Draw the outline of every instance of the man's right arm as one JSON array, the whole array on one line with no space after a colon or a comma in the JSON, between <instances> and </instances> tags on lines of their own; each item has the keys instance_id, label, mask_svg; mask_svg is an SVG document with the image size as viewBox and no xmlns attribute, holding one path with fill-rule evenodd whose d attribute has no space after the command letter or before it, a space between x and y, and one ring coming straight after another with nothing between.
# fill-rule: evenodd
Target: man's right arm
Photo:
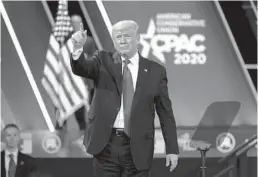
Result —
<instances>
[{"instance_id":1,"label":"man's right arm","mask_svg":"<svg viewBox=\"0 0 258 177\"><path fill-rule=\"evenodd\" d=\"M87 39L87 30L84 31L82 22L80 25L80 30L76 32L72 35L71 40L73 44L73 51L70 58L71 62L71 66L73 73L79 76L80 76L95 80L98 76L101 62L100 52L96 51L92 57L87 57L85 56L83 51L83 47Z\"/></svg>"},{"instance_id":2,"label":"man's right arm","mask_svg":"<svg viewBox=\"0 0 258 177\"><path fill-rule=\"evenodd\" d=\"M73 52L70 58L71 58L71 67L74 74L80 76L95 80L98 76L101 62L99 51L96 51L92 57L86 58L83 52L83 49L81 48Z\"/></svg>"}]
</instances>

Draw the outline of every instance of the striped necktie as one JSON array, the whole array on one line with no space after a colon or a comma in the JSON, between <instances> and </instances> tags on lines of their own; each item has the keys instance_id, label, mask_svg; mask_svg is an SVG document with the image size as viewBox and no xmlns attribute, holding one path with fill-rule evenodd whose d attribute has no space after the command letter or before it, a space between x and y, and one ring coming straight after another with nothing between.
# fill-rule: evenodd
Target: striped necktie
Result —
<instances>
[{"instance_id":1,"label":"striped necktie","mask_svg":"<svg viewBox=\"0 0 258 177\"><path fill-rule=\"evenodd\" d=\"M15 155L11 154L9 156L10 160L9 163L8 176L9 177L15 177L16 167L16 165L14 160L14 156Z\"/></svg>"}]
</instances>

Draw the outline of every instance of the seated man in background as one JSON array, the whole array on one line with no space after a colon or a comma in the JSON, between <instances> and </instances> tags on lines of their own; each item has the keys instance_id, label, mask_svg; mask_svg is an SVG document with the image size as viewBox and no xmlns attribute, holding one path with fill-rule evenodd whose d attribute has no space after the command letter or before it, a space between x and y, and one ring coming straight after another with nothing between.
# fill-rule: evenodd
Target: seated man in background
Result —
<instances>
[{"instance_id":1,"label":"seated man in background","mask_svg":"<svg viewBox=\"0 0 258 177\"><path fill-rule=\"evenodd\" d=\"M13 124L7 124L4 128L2 134L3 132L3 139L5 143L5 148L1 153L1 177L36 177L37 175L37 169L35 161L35 159L28 155L22 153L19 146L21 141L20 131L17 125Z\"/></svg>"}]
</instances>

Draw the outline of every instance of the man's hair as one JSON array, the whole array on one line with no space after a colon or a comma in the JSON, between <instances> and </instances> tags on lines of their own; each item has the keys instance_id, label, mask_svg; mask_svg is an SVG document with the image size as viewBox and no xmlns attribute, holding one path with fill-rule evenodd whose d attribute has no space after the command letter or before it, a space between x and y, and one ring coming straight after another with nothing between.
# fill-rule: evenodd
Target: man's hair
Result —
<instances>
[{"instance_id":1,"label":"man's hair","mask_svg":"<svg viewBox=\"0 0 258 177\"><path fill-rule=\"evenodd\" d=\"M3 129L3 131L4 131L9 128L15 128L19 131L20 131L19 127L15 124L13 123L9 123L8 125L7 123Z\"/></svg>"},{"instance_id":2,"label":"man's hair","mask_svg":"<svg viewBox=\"0 0 258 177\"><path fill-rule=\"evenodd\" d=\"M134 29L135 32L137 32L139 27L137 23L135 21L131 20L122 20L124 21L120 21L116 23L112 26L112 37L114 33L114 31L119 30L124 28L125 29L130 28Z\"/></svg>"}]
</instances>

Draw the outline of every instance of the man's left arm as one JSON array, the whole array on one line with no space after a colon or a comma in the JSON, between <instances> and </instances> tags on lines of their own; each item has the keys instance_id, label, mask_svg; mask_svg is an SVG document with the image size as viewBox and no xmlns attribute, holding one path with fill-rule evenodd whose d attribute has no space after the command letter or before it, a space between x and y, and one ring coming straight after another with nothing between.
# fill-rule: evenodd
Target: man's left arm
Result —
<instances>
[{"instance_id":1,"label":"man's left arm","mask_svg":"<svg viewBox=\"0 0 258 177\"><path fill-rule=\"evenodd\" d=\"M173 112L172 107L171 101L169 97L167 84L168 82L166 71L166 70L163 66L162 69L162 73L160 79L159 89L158 94L155 99L156 110L160 121L162 132L164 139L166 147L166 154L167 154L166 159L166 163L167 167L171 162L171 166L170 171L174 169L177 164L178 156L179 152L177 139L176 124Z\"/></svg>"}]
</instances>

